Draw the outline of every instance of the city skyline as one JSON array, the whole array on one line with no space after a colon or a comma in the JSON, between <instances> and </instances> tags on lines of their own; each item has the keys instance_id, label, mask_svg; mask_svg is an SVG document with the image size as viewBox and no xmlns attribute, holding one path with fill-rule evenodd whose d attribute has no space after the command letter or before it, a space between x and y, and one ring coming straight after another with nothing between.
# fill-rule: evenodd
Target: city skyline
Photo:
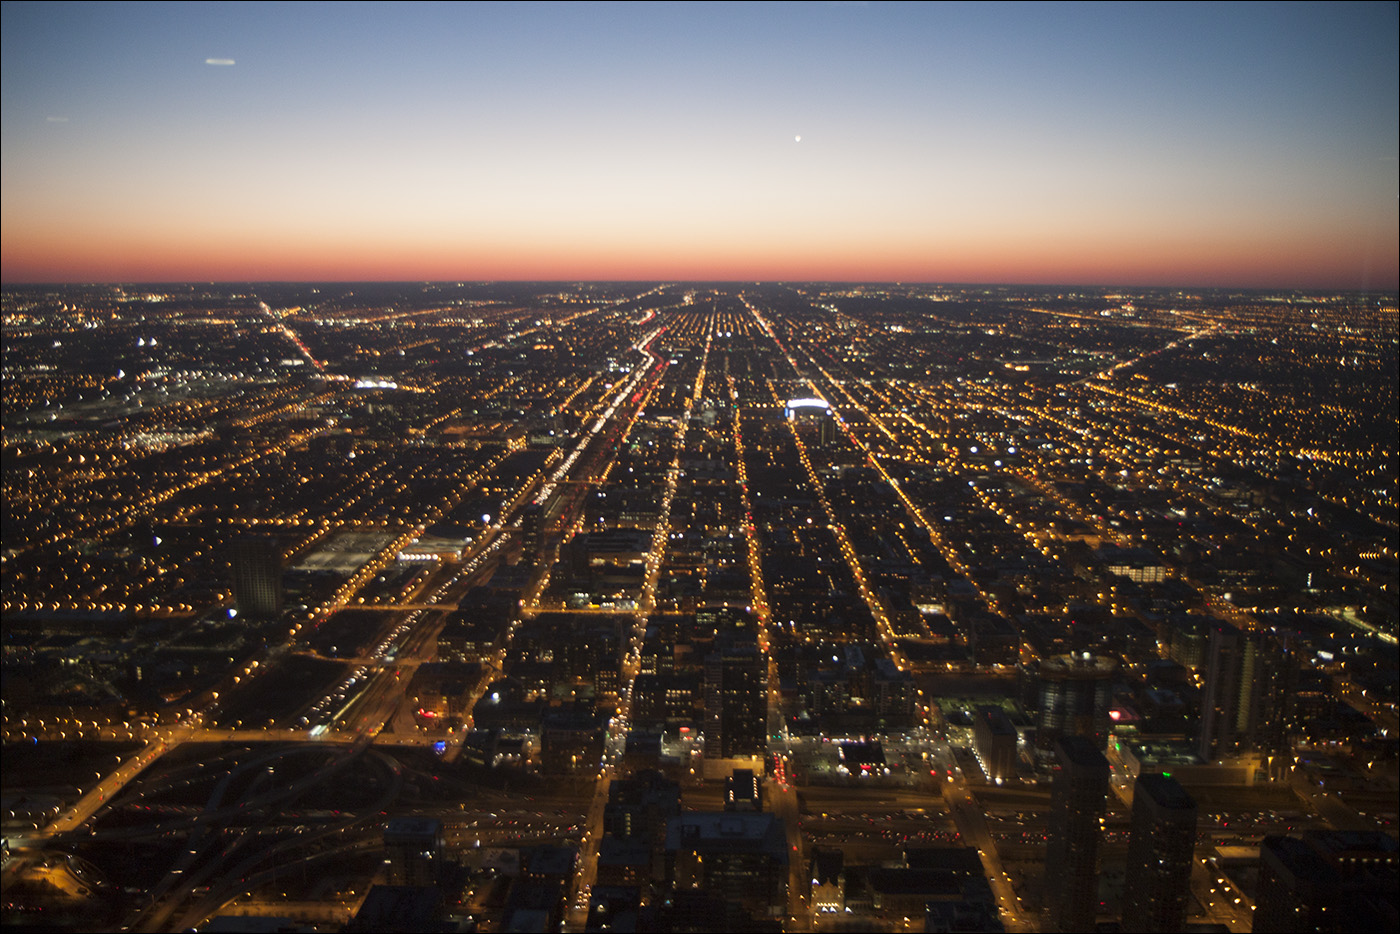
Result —
<instances>
[{"instance_id":1,"label":"city skyline","mask_svg":"<svg viewBox=\"0 0 1400 934\"><path fill-rule=\"evenodd\" d=\"M0 0L0 369L3 375L0 710L4 926L51 930L985 931L1390 929L1400 893L1400 471L1400 3L50 2Z\"/></svg>"},{"instance_id":2,"label":"city skyline","mask_svg":"<svg viewBox=\"0 0 1400 934\"><path fill-rule=\"evenodd\" d=\"M948 929L1027 932L1096 926L1278 930L1306 909L1346 919L1329 930L1383 930L1396 895L1396 297L1376 294L997 287L583 283L268 284L4 288L3 768L6 925L41 923L54 930L201 930L251 924L382 931L412 903L416 929L598 930L631 913L637 930L687 930L722 913L728 930Z\"/></svg>"},{"instance_id":3,"label":"city skyline","mask_svg":"<svg viewBox=\"0 0 1400 934\"><path fill-rule=\"evenodd\" d=\"M533 5L401 6L4 4L2 273L5 282L357 280L821 280L1394 290L1400 281L1394 4L1148 7L830 4L687 6Z\"/></svg>"}]
</instances>

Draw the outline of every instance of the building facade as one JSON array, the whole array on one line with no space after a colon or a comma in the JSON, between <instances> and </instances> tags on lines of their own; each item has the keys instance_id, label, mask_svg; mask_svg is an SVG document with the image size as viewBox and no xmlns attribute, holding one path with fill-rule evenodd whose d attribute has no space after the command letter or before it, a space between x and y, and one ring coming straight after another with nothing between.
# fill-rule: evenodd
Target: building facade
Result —
<instances>
[{"instance_id":1,"label":"building facade","mask_svg":"<svg viewBox=\"0 0 1400 934\"><path fill-rule=\"evenodd\" d=\"M1050 837L1047 850L1045 882L1046 902L1045 930L1056 932L1081 932L1094 930L1097 917L1099 878L1099 853L1109 780L1110 768L1106 758L1092 739L1071 734L1058 739L1055 746L1056 771L1051 791Z\"/></svg>"},{"instance_id":2,"label":"building facade","mask_svg":"<svg viewBox=\"0 0 1400 934\"><path fill-rule=\"evenodd\" d=\"M1179 932L1184 928L1190 895L1189 889L1197 828L1197 808L1195 802L1175 779L1160 773L1146 773L1139 776L1135 786L1128 856L1125 876L1123 925L1142 932Z\"/></svg>"}]
</instances>

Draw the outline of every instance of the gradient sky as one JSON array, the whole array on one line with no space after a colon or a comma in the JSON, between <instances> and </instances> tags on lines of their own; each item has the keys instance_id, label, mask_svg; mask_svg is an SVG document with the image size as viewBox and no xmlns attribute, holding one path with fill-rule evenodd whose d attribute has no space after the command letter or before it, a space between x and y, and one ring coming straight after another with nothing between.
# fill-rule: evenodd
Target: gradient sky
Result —
<instances>
[{"instance_id":1,"label":"gradient sky","mask_svg":"<svg viewBox=\"0 0 1400 934\"><path fill-rule=\"evenodd\" d=\"M43 4L3 4L0 272L5 282L88 281L379 279L803 279L1396 289L1400 278L1400 19L1396 4L662 4Z\"/></svg>"}]
</instances>

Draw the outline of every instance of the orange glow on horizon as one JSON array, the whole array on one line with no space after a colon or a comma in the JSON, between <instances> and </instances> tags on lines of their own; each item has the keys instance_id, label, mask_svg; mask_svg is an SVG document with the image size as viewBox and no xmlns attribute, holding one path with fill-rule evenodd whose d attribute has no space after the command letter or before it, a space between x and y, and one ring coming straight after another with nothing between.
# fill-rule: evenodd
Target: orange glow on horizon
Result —
<instances>
[{"instance_id":1,"label":"orange glow on horizon","mask_svg":"<svg viewBox=\"0 0 1400 934\"><path fill-rule=\"evenodd\" d=\"M1246 249L1205 238L1131 236L1066 236L1060 241L1016 237L965 239L927 237L862 243L815 237L792 245L748 243L736 239L718 246L676 236L628 239L600 234L596 240L540 242L536 247L520 240L443 242L426 239L377 244L347 238L192 231L177 243L155 233L137 235L128 231L87 239L56 230L23 238L7 237L2 251L5 282L193 281L540 280L883 281L976 282L1393 289L1400 278L1400 246L1393 231L1388 242L1352 243L1320 236L1310 240L1260 237Z\"/></svg>"}]
</instances>

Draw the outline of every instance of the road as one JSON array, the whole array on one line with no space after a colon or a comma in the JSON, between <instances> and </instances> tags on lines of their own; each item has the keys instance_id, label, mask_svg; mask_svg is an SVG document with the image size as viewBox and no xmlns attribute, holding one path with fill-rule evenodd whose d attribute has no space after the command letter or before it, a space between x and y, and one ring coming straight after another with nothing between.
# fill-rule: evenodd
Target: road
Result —
<instances>
[{"instance_id":1,"label":"road","mask_svg":"<svg viewBox=\"0 0 1400 934\"><path fill-rule=\"evenodd\" d=\"M945 786L945 795L955 822L965 844L977 849L1004 925L1008 931L1021 932L1037 930L1036 919L1021 910L1021 902L1012 885L988 828L984 810L975 797L973 787L964 779L956 779Z\"/></svg>"}]
</instances>

